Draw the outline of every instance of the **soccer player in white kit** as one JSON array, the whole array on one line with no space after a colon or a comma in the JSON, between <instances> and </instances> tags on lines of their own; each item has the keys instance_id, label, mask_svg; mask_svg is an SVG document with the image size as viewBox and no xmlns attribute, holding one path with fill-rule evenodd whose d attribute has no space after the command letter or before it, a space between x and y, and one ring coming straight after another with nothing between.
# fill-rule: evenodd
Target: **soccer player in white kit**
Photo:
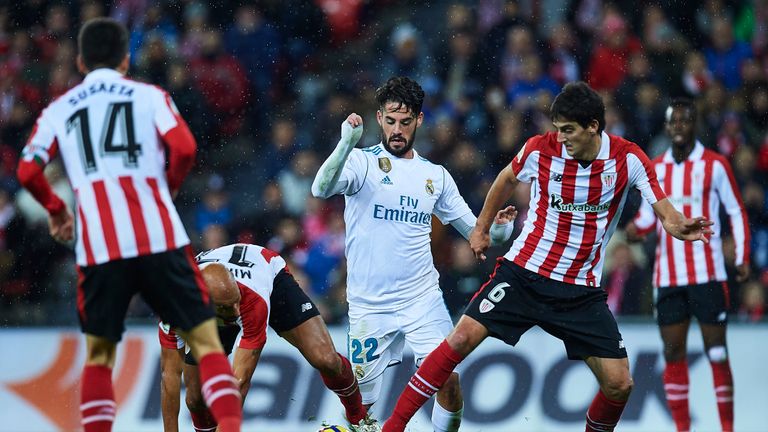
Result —
<instances>
[{"instance_id":1,"label":"soccer player in white kit","mask_svg":"<svg viewBox=\"0 0 768 432\"><path fill-rule=\"evenodd\" d=\"M361 149L353 149L363 132L362 118L353 112L342 124L341 141L316 174L312 187L313 196L324 198L341 193L345 194L346 254L348 264L347 297L349 304L349 355L359 381L364 403L369 407L379 399L384 369L402 361L402 350L406 342L414 353L417 366L447 336L453 325L443 301L430 249L432 214L445 224L449 223L467 239L477 220L460 194L452 177L442 166L431 163L413 149L416 131L423 121L422 105L424 93L418 83L406 77L392 77L376 91L377 119L382 131L382 141L377 145ZM453 373L437 396L432 415L434 431L457 431L460 424L463 405L457 374ZM497 213L491 234L495 244L510 238L516 211L510 206Z\"/></svg>"}]
</instances>

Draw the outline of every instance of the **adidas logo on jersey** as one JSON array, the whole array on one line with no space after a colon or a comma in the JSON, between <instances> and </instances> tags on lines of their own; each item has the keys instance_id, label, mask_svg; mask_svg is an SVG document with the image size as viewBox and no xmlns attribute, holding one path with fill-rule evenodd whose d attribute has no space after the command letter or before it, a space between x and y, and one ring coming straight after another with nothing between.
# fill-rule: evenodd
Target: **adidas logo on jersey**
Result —
<instances>
[{"instance_id":1,"label":"adidas logo on jersey","mask_svg":"<svg viewBox=\"0 0 768 432\"><path fill-rule=\"evenodd\" d=\"M309 302L305 303L304 302L301 306L301 311L302 313L312 309L312 304Z\"/></svg>"},{"instance_id":2,"label":"adidas logo on jersey","mask_svg":"<svg viewBox=\"0 0 768 432\"><path fill-rule=\"evenodd\" d=\"M386 185L393 185L393 183L388 176L385 176L381 181L380 183Z\"/></svg>"}]
</instances>

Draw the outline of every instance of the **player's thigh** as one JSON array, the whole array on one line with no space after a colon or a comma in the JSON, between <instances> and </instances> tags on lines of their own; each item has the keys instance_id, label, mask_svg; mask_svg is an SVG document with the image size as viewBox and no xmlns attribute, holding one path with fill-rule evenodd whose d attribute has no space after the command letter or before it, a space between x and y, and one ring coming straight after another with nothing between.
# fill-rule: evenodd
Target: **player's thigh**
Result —
<instances>
[{"instance_id":1,"label":"player's thigh","mask_svg":"<svg viewBox=\"0 0 768 432\"><path fill-rule=\"evenodd\" d=\"M730 294L728 286L726 282L711 281L706 283L690 286L688 290L691 312L697 319L700 324L716 325L725 326L728 316L728 310L730 306Z\"/></svg>"},{"instance_id":2,"label":"player's thigh","mask_svg":"<svg viewBox=\"0 0 768 432\"><path fill-rule=\"evenodd\" d=\"M278 333L282 335L283 333L296 328L303 323L312 318L321 316L316 306L298 284L291 274L283 270L274 279L272 292L270 296L270 307L269 326Z\"/></svg>"},{"instance_id":3,"label":"player's thigh","mask_svg":"<svg viewBox=\"0 0 768 432\"><path fill-rule=\"evenodd\" d=\"M404 344L404 339L398 322L395 313L389 312L377 312L351 307L349 313L348 356L359 382L362 384L380 377L387 367L401 363Z\"/></svg>"},{"instance_id":4,"label":"player's thigh","mask_svg":"<svg viewBox=\"0 0 768 432\"><path fill-rule=\"evenodd\" d=\"M139 263L138 276L142 296L154 311L159 315L163 322L181 330L187 332L207 320L214 317L213 306L208 294L208 289L193 258L190 247L186 246L178 249L136 258Z\"/></svg>"},{"instance_id":5,"label":"player's thigh","mask_svg":"<svg viewBox=\"0 0 768 432\"><path fill-rule=\"evenodd\" d=\"M668 287L662 287L655 289L654 293L655 299L655 309L656 319L659 326L666 326L688 322L691 316L691 312L688 286L670 286Z\"/></svg>"},{"instance_id":6,"label":"player's thigh","mask_svg":"<svg viewBox=\"0 0 768 432\"><path fill-rule=\"evenodd\" d=\"M453 328L453 324L444 302L441 291L436 287L397 312L406 343L414 354L414 360L417 366L421 364L421 361L441 343L446 338Z\"/></svg>"},{"instance_id":7,"label":"player's thigh","mask_svg":"<svg viewBox=\"0 0 768 432\"><path fill-rule=\"evenodd\" d=\"M594 357L612 359L622 359L627 357L626 349L615 319L607 306L605 291L599 288L593 288L576 298L564 300L563 304L543 305L539 326L548 333L562 340L565 346L568 358L573 360L584 359L588 357Z\"/></svg>"},{"instance_id":8,"label":"player's thigh","mask_svg":"<svg viewBox=\"0 0 768 432\"><path fill-rule=\"evenodd\" d=\"M632 379L629 368L629 363L627 358L609 358L589 357L584 359L585 362L593 372L602 388L612 393L615 398L622 398L624 394L629 391L632 385Z\"/></svg>"},{"instance_id":9,"label":"player's thigh","mask_svg":"<svg viewBox=\"0 0 768 432\"><path fill-rule=\"evenodd\" d=\"M84 333L96 336L116 342L120 340L125 329L124 320L129 305L132 298L137 291L139 282L135 277L137 269L135 259L112 261L94 266L78 267L77 306L81 328Z\"/></svg>"},{"instance_id":10,"label":"player's thigh","mask_svg":"<svg viewBox=\"0 0 768 432\"><path fill-rule=\"evenodd\" d=\"M508 344L514 346L525 332L538 322L534 318L537 307L528 290L531 284L540 282L541 277L518 266L504 259L499 259L497 264L488 281L479 288L466 308L464 314L472 318L487 329L488 335L503 341Z\"/></svg>"}]
</instances>

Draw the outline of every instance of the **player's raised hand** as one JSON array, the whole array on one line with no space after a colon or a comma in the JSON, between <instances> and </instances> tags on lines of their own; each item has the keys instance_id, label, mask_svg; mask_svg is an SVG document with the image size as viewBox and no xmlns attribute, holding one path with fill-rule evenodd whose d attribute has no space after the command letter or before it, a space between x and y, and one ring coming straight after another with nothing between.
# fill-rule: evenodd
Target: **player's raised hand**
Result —
<instances>
[{"instance_id":1,"label":"player's raised hand","mask_svg":"<svg viewBox=\"0 0 768 432\"><path fill-rule=\"evenodd\" d=\"M48 216L49 230L52 237L59 242L67 242L72 240L74 236L74 219L72 214L66 206L63 210L56 214L52 214Z\"/></svg>"},{"instance_id":2,"label":"player's raised hand","mask_svg":"<svg viewBox=\"0 0 768 432\"><path fill-rule=\"evenodd\" d=\"M486 257L484 253L488 248L491 242L489 232L482 230L478 230L476 226L470 234L469 238L470 246L475 255L476 258L485 261Z\"/></svg>"},{"instance_id":3,"label":"player's raised hand","mask_svg":"<svg viewBox=\"0 0 768 432\"><path fill-rule=\"evenodd\" d=\"M703 217L697 217L693 218L684 218L680 225L677 233L669 233L681 240L694 241L700 240L705 243L709 243L709 236L713 234L713 231L709 228L715 223Z\"/></svg>"},{"instance_id":4,"label":"player's raised hand","mask_svg":"<svg viewBox=\"0 0 768 432\"><path fill-rule=\"evenodd\" d=\"M352 148L356 145L363 133L363 120L361 116L355 113L351 113L341 125L341 141Z\"/></svg>"},{"instance_id":5,"label":"player's raised hand","mask_svg":"<svg viewBox=\"0 0 768 432\"><path fill-rule=\"evenodd\" d=\"M498 211L494 219L494 223L498 225L503 225L512 222L517 216L518 212L514 206L507 206L507 207Z\"/></svg>"}]
</instances>

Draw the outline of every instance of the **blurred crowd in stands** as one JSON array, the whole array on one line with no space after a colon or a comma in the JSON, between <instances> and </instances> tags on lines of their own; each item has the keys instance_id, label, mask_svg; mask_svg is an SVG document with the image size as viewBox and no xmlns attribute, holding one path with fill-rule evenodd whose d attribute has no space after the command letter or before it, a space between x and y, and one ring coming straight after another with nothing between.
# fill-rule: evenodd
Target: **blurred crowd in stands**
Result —
<instances>
[{"instance_id":1,"label":"blurred crowd in stands","mask_svg":"<svg viewBox=\"0 0 768 432\"><path fill-rule=\"evenodd\" d=\"M564 82L582 79L601 92L607 105L606 131L635 141L653 158L670 146L663 129L665 106L672 97L685 95L695 98L699 111L699 140L730 159L744 199L752 236L753 278L741 285L731 282L733 320L750 322L764 319L768 275L768 0L651 2L587 0L485 0L465 1L345 0L261 0L257 1L143 0L20 0L0 5L0 326L75 323L75 275L72 251L49 238L44 210L18 185L14 174L19 154L42 107L82 79L75 66L77 28L88 18L109 14L130 28L131 77L167 88L194 133L199 147L197 163L176 202L197 252L235 241L262 244L284 255L305 290L319 303L328 322L340 322L346 314L343 197L321 202L311 197L310 186L317 168L338 141L340 124L351 111L364 115L366 129L362 146L378 143L373 90L391 75L406 75L418 80L426 92L424 125L417 133L416 149L427 158L448 168L471 207L478 213L490 183L529 136L553 129L546 110ZM627 245L620 230L608 253L604 283L610 306L618 316L651 314L652 308L651 274L653 243ZM493 260L478 264L465 242L454 230L435 224L432 247L448 307L455 315L485 279ZM54 164L45 173L57 192L72 205L73 196L60 165ZM527 208L528 192L522 188L515 202L523 220ZM633 216L640 197L629 199L622 224ZM147 317L147 311L138 300L130 312L135 317ZM491 250L499 256L507 247Z\"/></svg>"}]
</instances>

